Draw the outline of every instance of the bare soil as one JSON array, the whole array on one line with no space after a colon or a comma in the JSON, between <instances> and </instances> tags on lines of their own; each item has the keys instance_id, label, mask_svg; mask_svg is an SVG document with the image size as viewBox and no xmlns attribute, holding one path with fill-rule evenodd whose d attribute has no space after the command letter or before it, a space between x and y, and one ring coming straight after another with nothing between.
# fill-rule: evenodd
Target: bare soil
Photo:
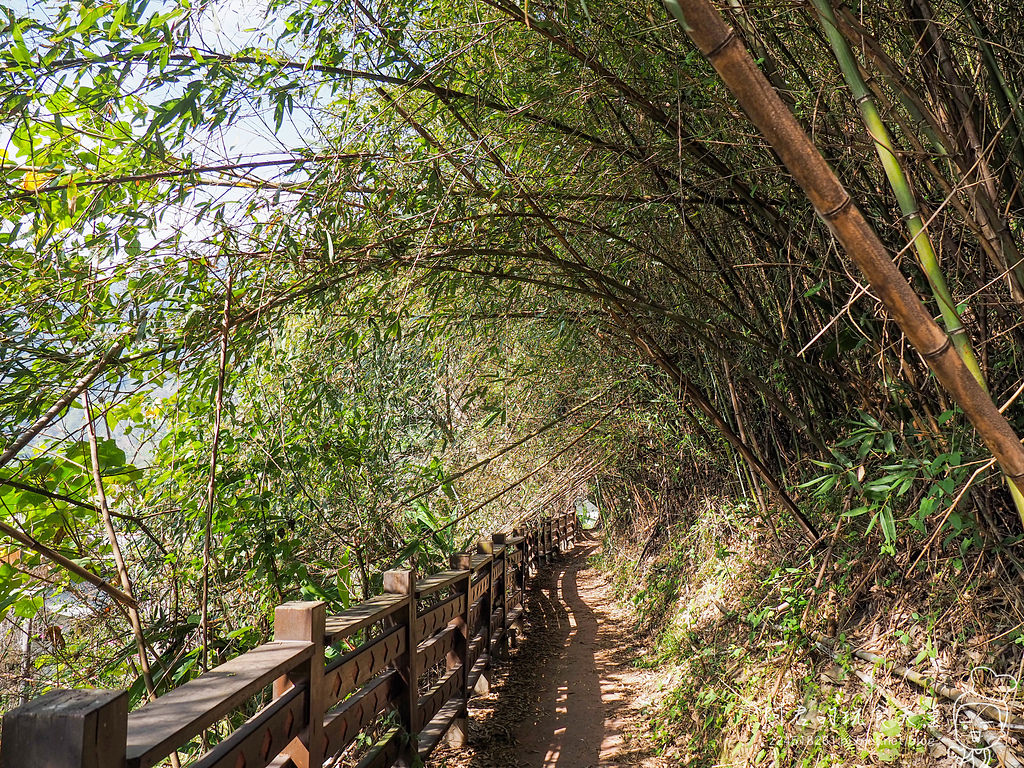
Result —
<instances>
[{"instance_id":1,"label":"bare soil","mask_svg":"<svg viewBox=\"0 0 1024 768\"><path fill-rule=\"evenodd\" d=\"M660 766L644 739L647 706L655 697L652 674L633 666L640 649L633 632L629 612L617 603L612 587L601 572L587 563L598 545L584 542L558 562L543 568L529 590L525 631L509 658L492 671L491 693L471 699L469 745L460 749L441 748L432 755L431 764L455 768L594 768L598 766Z\"/></svg>"}]
</instances>

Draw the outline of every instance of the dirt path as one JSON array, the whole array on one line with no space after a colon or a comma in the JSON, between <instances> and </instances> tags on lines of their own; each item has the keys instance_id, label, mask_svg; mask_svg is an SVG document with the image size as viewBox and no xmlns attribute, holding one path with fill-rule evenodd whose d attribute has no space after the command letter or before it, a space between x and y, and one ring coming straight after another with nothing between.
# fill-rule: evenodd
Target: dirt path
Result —
<instances>
[{"instance_id":1,"label":"dirt path","mask_svg":"<svg viewBox=\"0 0 1024 768\"><path fill-rule=\"evenodd\" d=\"M561 561L544 569L530 590L526 633L511 661L497 669L490 694L470 700L470 743L468 749L436 751L432 764L446 766L541 768L593 768L597 766L655 766L637 736L644 728L643 702L651 700L647 688L649 675L633 666L636 650L629 628L628 614L615 602L613 590L600 572L586 564L596 545L581 544Z\"/></svg>"}]
</instances>

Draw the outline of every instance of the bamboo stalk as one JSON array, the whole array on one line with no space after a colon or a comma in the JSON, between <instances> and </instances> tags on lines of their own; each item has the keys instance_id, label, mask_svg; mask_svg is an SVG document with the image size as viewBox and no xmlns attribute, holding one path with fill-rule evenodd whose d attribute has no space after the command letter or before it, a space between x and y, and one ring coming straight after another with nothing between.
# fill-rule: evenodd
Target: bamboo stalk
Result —
<instances>
[{"instance_id":1,"label":"bamboo stalk","mask_svg":"<svg viewBox=\"0 0 1024 768\"><path fill-rule=\"evenodd\" d=\"M985 65L995 86L992 92L1000 108L1008 117L1006 130L1011 146L1011 150L1018 164L1024 166L1024 145L1021 141L1020 131L1024 128L1024 113L1021 109L1020 100L1011 87L988 39L988 33L981 21L975 14L971 3L964 0L955 0L962 15L968 22Z\"/></svg>"},{"instance_id":2,"label":"bamboo stalk","mask_svg":"<svg viewBox=\"0 0 1024 768\"><path fill-rule=\"evenodd\" d=\"M819 16L842 73L859 109L864 125L874 144L889 183L899 205L922 269L931 288L933 296L939 306L945 328L964 363L981 387L987 392L988 385L944 276L908 177L896 150L889 132L878 110L872 93L862 76L857 62L845 38L840 31L830 0L810 0ZM1019 516L1024 522L1024 495L1009 481L1008 486Z\"/></svg>"},{"instance_id":3,"label":"bamboo stalk","mask_svg":"<svg viewBox=\"0 0 1024 768\"><path fill-rule=\"evenodd\" d=\"M766 79L735 34L707 0L666 0L667 8L708 59L753 122L755 123L841 244L866 277L871 287L944 387L964 411L1018 490L1024 491L1024 447L985 389L979 385L947 336L930 315L832 169Z\"/></svg>"},{"instance_id":4,"label":"bamboo stalk","mask_svg":"<svg viewBox=\"0 0 1024 768\"><path fill-rule=\"evenodd\" d=\"M97 499L97 506L111 550L122 590L135 601L133 588L124 557L113 525L105 488L99 466L98 444L91 402L87 390L83 395L90 455L91 472ZM149 699L155 698L156 693L137 602L126 607L136 646L141 674Z\"/></svg>"},{"instance_id":5,"label":"bamboo stalk","mask_svg":"<svg viewBox=\"0 0 1024 768\"><path fill-rule=\"evenodd\" d=\"M209 641L209 618L210 574L212 559L212 534L214 510L216 499L216 482L223 409L223 403L229 347L229 337L231 325L231 304L233 284L233 274L229 265L222 318L220 346L216 387L214 395L214 423L206 495L206 513L204 528L202 562L200 622L201 668L206 671L208 663Z\"/></svg>"},{"instance_id":6,"label":"bamboo stalk","mask_svg":"<svg viewBox=\"0 0 1024 768\"><path fill-rule=\"evenodd\" d=\"M920 264L940 310L946 330L971 373L980 384L987 389L983 374L944 276L909 180L893 144L891 136L878 111L873 95L860 73L859 67L847 42L838 29L838 24L829 0L811 0L822 21L822 25L835 55L842 73L859 109L865 127L873 142L890 186L897 200Z\"/></svg>"}]
</instances>

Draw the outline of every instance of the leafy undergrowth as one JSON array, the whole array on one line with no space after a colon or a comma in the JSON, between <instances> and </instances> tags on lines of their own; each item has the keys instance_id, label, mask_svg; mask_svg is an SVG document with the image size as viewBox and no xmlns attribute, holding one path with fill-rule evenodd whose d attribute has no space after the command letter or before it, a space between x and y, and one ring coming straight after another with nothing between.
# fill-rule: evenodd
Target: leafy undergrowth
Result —
<instances>
[{"instance_id":1,"label":"leafy undergrowth","mask_svg":"<svg viewBox=\"0 0 1024 768\"><path fill-rule=\"evenodd\" d=\"M751 506L707 498L691 523L661 524L658 543L615 540L600 564L612 575L622 599L634 603L640 634L649 639L638 663L658 672L662 695L649 706L649 736L669 764L699 766L962 765L965 759L941 744L939 734L964 749L977 764L1000 764L963 711L881 667L853 658L851 651L863 649L1021 713L1022 594L1005 584L1021 581L1009 553L984 555L978 550L932 553L914 564L920 551L886 555L856 534L837 533L833 542L812 553L798 540L776 543ZM813 644L815 632L837 639L834 655ZM1021 753L1012 731L1003 727L1002 739L1017 755Z\"/></svg>"}]
</instances>

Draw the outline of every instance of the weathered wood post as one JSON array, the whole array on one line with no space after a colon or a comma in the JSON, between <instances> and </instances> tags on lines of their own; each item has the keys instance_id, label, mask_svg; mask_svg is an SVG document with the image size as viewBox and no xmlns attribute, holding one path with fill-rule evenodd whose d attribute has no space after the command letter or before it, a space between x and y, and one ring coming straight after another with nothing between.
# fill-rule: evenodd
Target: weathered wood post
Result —
<instances>
[{"instance_id":1,"label":"weathered wood post","mask_svg":"<svg viewBox=\"0 0 1024 768\"><path fill-rule=\"evenodd\" d=\"M415 590L415 572L410 569L387 570L383 576L383 588L386 593L406 596L406 611L397 610L393 617L406 626L406 651L395 663L403 682L402 690L395 700L397 713L408 737L395 764L404 768L410 768L418 762L419 702L418 680L420 672L418 668L417 648L419 642L417 628L417 604Z\"/></svg>"},{"instance_id":2,"label":"weathered wood post","mask_svg":"<svg viewBox=\"0 0 1024 768\"><path fill-rule=\"evenodd\" d=\"M480 640L476 648L475 667L479 659L484 659L474 683L473 692L479 695L486 695L490 690L489 659L490 627L490 619L491 605L490 601L491 585L491 556L481 550L487 544L482 539L477 546L478 551L477 558L482 557L487 561L475 568L472 579L471 584L486 582L482 588L473 589L474 593L479 592L479 596L476 601L480 604L474 615L470 634L474 638L480 633Z\"/></svg>"},{"instance_id":3,"label":"weathered wood post","mask_svg":"<svg viewBox=\"0 0 1024 768\"><path fill-rule=\"evenodd\" d=\"M530 530L524 527L520 529L520 533L523 537L523 588L526 589L529 580L532 576L530 569L530 558L531 548Z\"/></svg>"},{"instance_id":4,"label":"weathered wood post","mask_svg":"<svg viewBox=\"0 0 1024 768\"><path fill-rule=\"evenodd\" d=\"M521 603L525 608L525 596L530 575L529 571L530 545L529 533L527 529L521 527L513 530L513 534L522 540L517 546L520 556L519 563L520 567L517 573L517 582L521 592Z\"/></svg>"},{"instance_id":5,"label":"weathered wood post","mask_svg":"<svg viewBox=\"0 0 1024 768\"><path fill-rule=\"evenodd\" d=\"M519 600L518 604L522 605L525 587L525 557L526 539L519 535L518 529L513 529L511 537L514 543L509 544L509 538L505 538L504 542L506 550L506 574L505 587L507 596L505 601L506 611L506 620L507 648L518 648L519 643L518 630L514 622L508 616L517 607L517 595Z\"/></svg>"},{"instance_id":6,"label":"weathered wood post","mask_svg":"<svg viewBox=\"0 0 1024 768\"><path fill-rule=\"evenodd\" d=\"M463 611L456 621L455 640L453 648L447 655L447 669L451 670L461 665L460 695L463 700L463 706L451 724L446 736L447 744L454 747L464 746L468 738L468 710L466 705L470 694L468 682L470 668L469 659L469 643L471 628L469 623L470 605L470 589L473 573L470 553L456 553L450 557L450 565L452 569L465 571L465 575L453 585L453 592L463 595L464 601Z\"/></svg>"},{"instance_id":7,"label":"weathered wood post","mask_svg":"<svg viewBox=\"0 0 1024 768\"><path fill-rule=\"evenodd\" d=\"M532 527L523 527L519 530L524 539L523 547L524 585L525 590L526 581L534 575L532 570L533 564L533 558Z\"/></svg>"},{"instance_id":8,"label":"weathered wood post","mask_svg":"<svg viewBox=\"0 0 1024 768\"><path fill-rule=\"evenodd\" d=\"M6 713L3 718L0 736L0 768L121 768L125 765L126 755L128 705L126 692L121 690L54 690Z\"/></svg>"},{"instance_id":9,"label":"weathered wood post","mask_svg":"<svg viewBox=\"0 0 1024 768\"><path fill-rule=\"evenodd\" d=\"M326 632L326 603L322 601L292 601L275 607L274 636L276 641L305 641L314 643L314 651L309 661L275 681L273 689L274 699L279 698L294 685L308 683L307 696L308 727L282 751L299 768L321 768L327 756L324 752L326 740L323 732L325 709L325 666L324 643Z\"/></svg>"},{"instance_id":10,"label":"weathered wood post","mask_svg":"<svg viewBox=\"0 0 1024 768\"><path fill-rule=\"evenodd\" d=\"M488 586L486 604L485 618L487 629L484 645L484 651L487 655L486 671L492 667L492 655L491 651L496 629L494 618L494 613L498 595L498 587L496 575L496 559L494 555L494 545L492 539L480 538L477 547L479 553L490 557L490 561L487 566L488 578ZM487 684L489 688L489 675Z\"/></svg>"},{"instance_id":11,"label":"weathered wood post","mask_svg":"<svg viewBox=\"0 0 1024 768\"><path fill-rule=\"evenodd\" d=\"M503 533L494 533L491 538L496 548L500 545L500 555L499 559L501 574L500 603L502 607L501 626L502 631L501 640L496 650L498 658L503 660L507 658L510 643L509 634L509 598L510 594L509 583L509 566L507 536Z\"/></svg>"},{"instance_id":12,"label":"weathered wood post","mask_svg":"<svg viewBox=\"0 0 1024 768\"><path fill-rule=\"evenodd\" d=\"M535 526L536 548L536 565L538 572L545 561L544 520L542 518L537 521Z\"/></svg>"}]
</instances>

